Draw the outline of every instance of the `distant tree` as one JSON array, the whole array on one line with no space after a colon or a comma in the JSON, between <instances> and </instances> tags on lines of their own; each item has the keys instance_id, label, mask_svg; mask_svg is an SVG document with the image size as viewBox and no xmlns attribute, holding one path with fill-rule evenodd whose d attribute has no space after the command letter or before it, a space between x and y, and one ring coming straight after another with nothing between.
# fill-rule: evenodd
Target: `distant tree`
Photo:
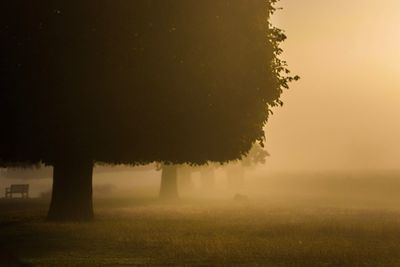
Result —
<instances>
[{"instance_id":1,"label":"distant tree","mask_svg":"<svg viewBox=\"0 0 400 267\"><path fill-rule=\"evenodd\" d=\"M215 177L214 170L219 167L219 164L209 162L206 164L200 165L178 164L158 164L157 170L161 171L160 198L165 199L175 200L179 198L179 192L181 189L188 190L192 190L193 188L192 174L195 172L199 172L200 174L202 189L209 191L214 188L215 181Z\"/></svg>"},{"instance_id":2,"label":"distant tree","mask_svg":"<svg viewBox=\"0 0 400 267\"><path fill-rule=\"evenodd\" d=\"M243 189L246 169L254 168L258 165L265 164L266 162L266 158L270 155L263 147L256 143L252 147L248 154L241 161L233 162L227 165L226 168L227 177L228 181L228 185L229 189L234 191L237 193Z\"/></svg>"},{"instance_id":3,"label":"distant tree","mask_svg":"<svg viewBox=\"0 0 400 267\"><path fill-rule=\"evenodd\" d=\"M178 187L177 183L178 183L177 177L178 165L168 165L162 164L160 168L161 170L161 178L160 193L160 197L161 199L174 200L178 198Z\"/></svg>"},{"instance_id":4,"label":"distant tree","mask_svg":"<svg viewBox=\"0 0 400 267\"><path fill-rule=\"evenodd\" d=\"M258 165L265 164L269 154L259 143L254 143L254 144L248 153L239 160L233 161L223 165L216 163L208 162L207 164L199 166L193 166L185 164L175 165L168 167L173 167L177 170L173 172L168 172L167 177L164 173L164 169L160 164L158 169L163 171L162 172L161 192L165 191L165 187L168 183L163 179L173 180L172 185L174 188L168 196L174 199L178 198L178 192L182 189L188 191L192 190L193 188L192 174L198 172L200 175L202 189L208 192L214 190L215 178L215 172L217 169L221 169L227 172L228 187L232 190L237 192L241 190L244 184L245 173L246 169L250 169L254 168ZM165 195L160 194L161 198L165 198Z\"/></svg>"},{"instance_id":5,"label":"distant tree","mask_svg":"<svg viewBox=\"0 0 400 267\"><path fill-rule=\"evenodd\" d=\"M21 168L21 166L11 167L4 169L3 173L3 177L9 179L43 179L52 177L52 169L48 167L47 167L39 165L35 166L27 166L27 168Z\"/></svg>"},{"instance_id":6,"label":"distant tree","mask_svg":"<svg viewBox=\"0 0 400 267\"><path fill-rule=\"evenodd\" d=\"M287 76L285 66L278 58L281 51L278 45L284 38L283 33L268 25L268 16L275 1L255 0L184 0L166 1L162 0L70 1L43 1L5 0L0 3L0 112L3 116L0 143L0 160L5 167L11 164L36 164L40 162L54 167L52 199L48 215L49 220L89 220L93 218L92 195L92 172L94 162L140 165L156 161L171 164L187 163L202 164L208 161L224 162L244 156L254 141L264 142L263 128L268 118L270 107L281 104L279 96L292 77Z\"/></svg>"}]
</instances>

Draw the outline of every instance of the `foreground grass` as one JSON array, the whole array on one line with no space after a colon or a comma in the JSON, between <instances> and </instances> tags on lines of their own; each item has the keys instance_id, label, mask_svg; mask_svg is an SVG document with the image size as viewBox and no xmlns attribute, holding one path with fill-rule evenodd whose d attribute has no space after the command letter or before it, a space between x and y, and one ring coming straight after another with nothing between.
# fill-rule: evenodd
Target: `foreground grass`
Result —
<instances>
[{"instance_id":1,"label":"foreground grass","mask_svg":"<svg viewBox=\"0 0 400 267\"><path fill-rule=\"evenodd\" d=\"M321 207L317 205L260 204L263 202L250 201L243 203L233 203L229 201L195 201L170 205L145 200L117 201L98 201L96 207L97 217L95 222L78 224L67 223L63 224L46 223L43 219L47 205L40 202L8 203L0 203L0 247L3 261L9 259L9 265L18 266L375 266L400 266L400 212L395 210L385 211L381 209Z\"/></svg>"}]
</instances>

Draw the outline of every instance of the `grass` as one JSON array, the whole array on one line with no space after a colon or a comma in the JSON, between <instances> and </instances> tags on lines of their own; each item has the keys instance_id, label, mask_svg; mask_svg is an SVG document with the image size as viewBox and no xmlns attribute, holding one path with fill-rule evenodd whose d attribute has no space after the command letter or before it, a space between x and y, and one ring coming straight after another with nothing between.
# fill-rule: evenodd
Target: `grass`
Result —
<instances>
[{"instance_id":1,"label":"grass","mask_svg":"<svg viewBox=\"0 0 400 267\"><path fill-rule=\"evenodd\" d=\"M174 204L162 204L150 199L130 200L117 200L99 200L95 202L97 216L95 222L78 224L68 223L62 224L48 223L43 220L48 204L40 200L24 202L0 202L0 239L1 259L8 264L3 266L286 266L400 266L400 211L395 209L386 210L382 208L360 207L345 208L311 201L271 202L252 200L238 204L227 200L193 200Z\"/></svg>"}]
</instances>

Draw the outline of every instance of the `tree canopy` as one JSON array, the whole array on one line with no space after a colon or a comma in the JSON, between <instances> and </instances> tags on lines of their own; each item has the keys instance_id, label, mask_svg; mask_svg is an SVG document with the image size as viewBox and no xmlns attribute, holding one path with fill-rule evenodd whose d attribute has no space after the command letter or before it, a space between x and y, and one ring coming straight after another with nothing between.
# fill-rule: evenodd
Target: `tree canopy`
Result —
<instances>
[{"instance_id":1,"label":"tree canopy","mask_svg":"<svg viewBox=\"0 0 400 267\"><path fill-rule=\"evenodd\" d=\"M278 58L282 52L278 44L286 38L283 32L268 23L275 0L149 0L43 1L5 0L0 2L0 111L3 127L0 138L0 165L5 166L20 164L25 165L42 163L54 166L52 200L48 217L52 220L88 220L93 217L92 196L92 174L94 162L139 165L152 162L202 164L209 161L222 162L238 159L247 154L254 142L264 142L263 128L271 112L270 107L282 104L279 99L282 91L294 77L289 77L285 62Z\"/></svg>"},{"instance_id":2,"label":"tree canopy","mask_svg":"<svg viewBox=\"0 0 400 267\"><path fill-rule=\"evenodd\" d=\"M136 164L157 161L180 163L203 163L209 160L220 162L239 158L249 150L255 140L263 141L263 127L268 118L269 107L279 103L280 92L285 85L279 75L280 70L275 65L280 35L268 25L269 3L262 0L183 0L99 1L94 2L9 0L2 4L1 32L2 48L0 105L4 128L0 142L0 158L5 162L40 162L51 164L58 158L85 157L99 162Z\"/></svg>"}]
</instances>

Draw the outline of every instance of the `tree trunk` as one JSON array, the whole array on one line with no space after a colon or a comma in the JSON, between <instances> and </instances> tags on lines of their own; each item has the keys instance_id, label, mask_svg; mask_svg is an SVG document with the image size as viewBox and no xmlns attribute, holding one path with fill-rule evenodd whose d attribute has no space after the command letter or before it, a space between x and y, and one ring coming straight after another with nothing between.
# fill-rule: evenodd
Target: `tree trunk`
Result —
<instances>
[{"instance_id":1,"label":"tree trunk","mask_svg":"<svg viewBox=\"0 0 400 267\"><path fill-rule=\"evenodd\" d=\"M179 198L178 194L177 183L177 167L174 165L163 165L162 168L161 186L160 191L160 198L170 200L174 200Z\"/></svg>"},{"instance_id":2,"label":"tree trunk","mask_svg":"<svg viewBox=\"0 0 400 267\"><path fill-rule=\"evenodd\" d=\"M53 186L51 202L47 218L51 221L89 221L93 219L92 186L93 160L80 160L76 159L71 161L58 161L54 164L53 175Z\"/></svg>"}]
</instances>

